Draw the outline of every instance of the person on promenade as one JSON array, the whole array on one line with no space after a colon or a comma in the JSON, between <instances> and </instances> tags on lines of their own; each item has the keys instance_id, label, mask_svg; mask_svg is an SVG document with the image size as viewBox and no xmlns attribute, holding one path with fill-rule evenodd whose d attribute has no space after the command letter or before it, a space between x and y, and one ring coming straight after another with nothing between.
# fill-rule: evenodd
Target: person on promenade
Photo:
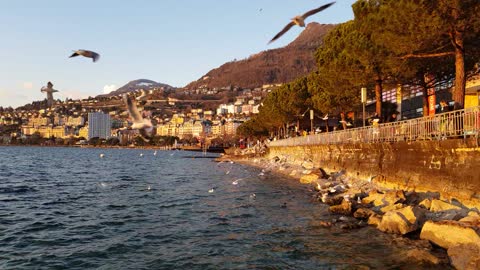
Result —
<instances>
[{"instance_id":1,"label":"person on promenade","mask_svg":"<svg viewBox=\"0 0 480 270\"><path fill-rule=\"evenodd\" d=\"M380 135L380 131L379 127L380 119L379 115L376 113L375 112L374 116L369 119L369 122L373 128L372 129L372 135L373 141L377 141L378 140Z\"/></svg>"},{"instance_id":2,"label":"person on promenade","mask_svg":"<svg viewBox=\"0 0 480 270\"><path fill-rule=\"evenodd\" d=\"M450 130L452 127L450 116L447 114L448 115L443 114L445 115L440 116L439 130L441 139L446 139ZM450 109L447 103L443 98L439 103L439 107L437 111L438 114L446 113L450 111Z\"/></svg>"},{"instance_id":3,"label":"person on promenade","mask_svg":"<svg viewBox=\"0 0 480 270\"><path fill-rule=\"evenodd\" d=\"M392 139L395 141L400 138L397 138L400 132L400 130L397 130L397 125L393 124L392 125L389 130L391 138ZM395 111L388 117L387 122L390 123L395 123L397 120L398 113L399 112Z\"/></svg>"},{"instance_id":4,"label":"person on promenade","mask_svg":"<svg viewBox=\"0 0 480 270\"><path fill-rule=\"evenodd\" d=\"M397 113L396 111L392 113L389 117L387 121L387 122L391 123L389 122L395 122L397 121L398 111Z\"/></svg>"}]
</instances>

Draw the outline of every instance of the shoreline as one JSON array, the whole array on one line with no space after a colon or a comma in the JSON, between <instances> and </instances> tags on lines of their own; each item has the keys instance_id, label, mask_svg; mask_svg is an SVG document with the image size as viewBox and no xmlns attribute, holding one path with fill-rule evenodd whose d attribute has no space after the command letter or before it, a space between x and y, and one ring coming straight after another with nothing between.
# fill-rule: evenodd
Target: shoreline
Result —
<instances>
[{"instance_id":1,"label":"shoreline","mask_svg":"<svg viewBox=\"0 0 480 270\"><path fill-rule=\"evenodd\" d=\"M480 212L478 208L470 208L458 201L444 201L436 191L417 192L399 189L389 189L375 182L373 178L366 180L349 177L343 172L326 172L321 168L315 167L313 162L306 161L301 164L290 163L287 156L278 156L272 157L268 154L261 156L237 153L219 157L216 161L233 161L243 165L259 168L262 172L277 174L310 186L316 191L315 201L329 206L329 213L341 216L330 221L319 221L321 226L328 228L334 226L338 226L343 229L350 230L373 225L377 230L398 236L412 246L404 255L406 259L438 267L449 265L457 269L480 269Z\"/></svg>"},{"instance_id":2,"label":"shoreline","mask_svg":"<svg viewBox=\"0 0 480 270\"><path fill-rule=\"evenodd\" d=\"M177 150L181 151L198 152L203 152L200 148L196 150L195 148L168 148L160 146L104 146L82 145L20 145L4 144L0 144L0 147L40 147L63 148L83 148L106 149L141 149L152 150L173 151ZM220 154L216 151L205 151L208 153L215 153Z\"/></svg>"}]
</instances>

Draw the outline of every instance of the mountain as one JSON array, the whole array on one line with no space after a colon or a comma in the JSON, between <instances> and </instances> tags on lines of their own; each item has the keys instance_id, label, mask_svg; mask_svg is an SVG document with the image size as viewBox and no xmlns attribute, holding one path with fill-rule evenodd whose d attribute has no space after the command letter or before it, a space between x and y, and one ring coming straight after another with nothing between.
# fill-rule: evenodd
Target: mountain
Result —
<instances>
[{"instance_id":1,"label":"mountain","mask_svg":"<svg viewBox=\"0 0 480 270\"><path fill-rule=\"evenodd\" d=\"M316 69L316 62L314 58L314 53L319 46L323 43L323 39L328 32L336 26L329 24L309 23L301 34L290 44L282 48L274 49L265 51L255 54L244 60L228 62L217 68L213 69L196 81L192 82L185 87L189 89L193 89L203 87L213 88L217 87L236 86L247 88L252 88L261 86L267 84L275 84L288 82L312 72Z\"/></svg>"},{"instance_id":2,"label":"mountain","mask_svg":"<svg viewBox=\"0 0 480 270\"><path fill-rule=\"evenodd\" d=\"M162 88L167 89L171 89L175 88L171 86L166 84L156 82L151 80L145 79L140 79L132 81L131 81L116 90L104 95L99 95L105 97L117 95L130 92L141 89L147 90L151 90L156 88L158 89Z\"/></svg>"}]
</instances>

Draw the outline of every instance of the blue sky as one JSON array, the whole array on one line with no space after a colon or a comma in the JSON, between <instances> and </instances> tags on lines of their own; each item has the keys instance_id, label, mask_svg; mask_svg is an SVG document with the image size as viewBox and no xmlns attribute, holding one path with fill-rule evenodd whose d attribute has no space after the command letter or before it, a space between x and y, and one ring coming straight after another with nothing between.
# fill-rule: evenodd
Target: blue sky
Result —
<instances>
[{"instance_id":1,"label":"blue sky","mask_svg":"<svg viewBox=\"0 0 480 270\"><path fill-rule=\"evenodd\" d=\"M181 87L199 78L210 70L234 59L243 59L258 52L284 46L295 39L302 29L295 27L271 45L266 44L294 16L327 3L328 0L129 0L76 1L54 0L17 0L0 2L0 106L16 107L45 97L39 90L50 80L59 91L54 98L79 98L98 95L110 89L115 89L132 80L143 78ZM332 23L341 23L353 18L351 6L355 0L340 0L330 8L307 19L307 22ZM101 54L100 60L95 63L85 57L67 58L75 49L89 49Z\"/></svg>"}]
</instances>

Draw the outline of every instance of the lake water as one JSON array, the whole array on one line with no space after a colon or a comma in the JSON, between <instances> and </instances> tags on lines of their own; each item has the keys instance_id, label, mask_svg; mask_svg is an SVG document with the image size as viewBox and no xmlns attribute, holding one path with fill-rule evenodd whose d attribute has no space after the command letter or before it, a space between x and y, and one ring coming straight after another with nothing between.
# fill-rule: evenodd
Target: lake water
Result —
<instances>
[{"instance_id":1,"label":"lake water","mask_svg":"<svg viewBox=\"0 0 480 270\"><path fill-rule=\"evenodd\" d=\"M155 157L153 150L129 149L96 149L29 147L0 147L0 269L399 269L421 269L420 265L409 265L396 260L402 248L392 243L393 236L382 233L371 227L348 231L337 228L322 228L316 221L331 218L327 206L314 201L308 187L286 178L273 175L258 176L259 169L228 163L217 164L210 158L204 158L202 153L175 151L159 151ZM214 193L208 191L215 187Z\"/></svg>"}]
</instances>

